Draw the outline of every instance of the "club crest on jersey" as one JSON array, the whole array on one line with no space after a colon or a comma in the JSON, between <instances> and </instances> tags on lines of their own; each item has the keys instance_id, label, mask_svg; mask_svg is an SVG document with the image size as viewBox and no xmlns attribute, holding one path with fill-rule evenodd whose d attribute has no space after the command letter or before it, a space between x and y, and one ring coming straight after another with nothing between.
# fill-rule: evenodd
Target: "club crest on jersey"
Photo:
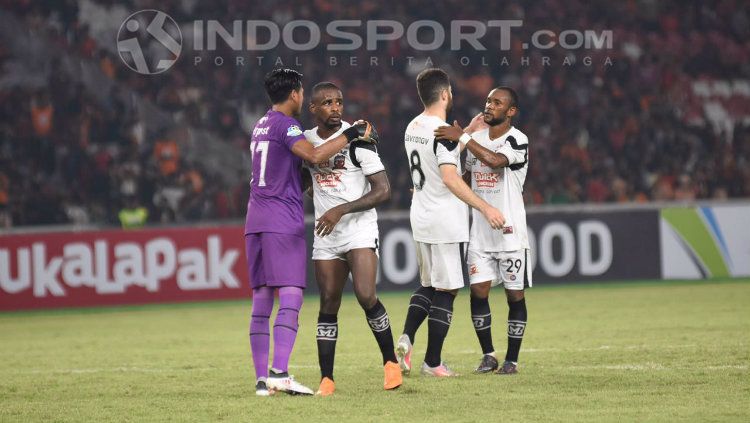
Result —
<instances>
[{"instance_id":1,"label":"club crest on jersey","mask_svg":"<svg viewBox=\"0 0 750 423\"><path fill-rule=\"evenodd\" d=\"M287 130L286 136L298 136L303 134L302 130L296 125L291 125Z\"/></svg>"},{"instance_id":2,"label":"club crest on jersey","mask_svg":"<svg viewBox=\"0 0 750 423\"><path fill-rule=\"evenodd\" d=\"M499 181L499 174L492 172L474 172L474 179L478 188L494 188Z\"/></svg>"},{"instance_id":3,"label":"club crest on jersey","mask_svg":"<svg viewBox=\"0 0 750 423\"><path fill-rule=\"evenodd\" d=\"M333 161L334 162L333 167L334 170L341 170L346 169L345 164L345 156L342 154L336 155Z\"/></svg>"}]
</instances>

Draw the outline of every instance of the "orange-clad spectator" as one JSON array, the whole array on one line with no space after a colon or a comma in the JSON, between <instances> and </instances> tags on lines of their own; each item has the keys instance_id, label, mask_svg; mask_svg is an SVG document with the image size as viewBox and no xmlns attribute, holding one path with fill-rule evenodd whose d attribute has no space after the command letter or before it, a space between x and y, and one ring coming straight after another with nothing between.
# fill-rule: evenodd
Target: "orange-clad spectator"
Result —
<instances>
[{"instance_id":1,"label":"orange-clad spectator","mask_svg":"<svg viewBox=\"0 0 750 423\"><path fill-rule=\"evenodd\" d=\"M43 95L31 101L31 113L32 123L35 135L42 137L46 137L51 133L53 120L54 108L47 95Z\"/></svg>"},{"instance_id":2,"label":"orange-clad spectator","mask_svg":"<svg viewBox=\"0 0 750 423\"><path fill-rule=\"evenodd\" d=\"M169 139L163 139L156 142L154 148L154 156L161 174L164 176L175 174L179 168L180 151L176 141Z\"/></svg>"}]
</instances>

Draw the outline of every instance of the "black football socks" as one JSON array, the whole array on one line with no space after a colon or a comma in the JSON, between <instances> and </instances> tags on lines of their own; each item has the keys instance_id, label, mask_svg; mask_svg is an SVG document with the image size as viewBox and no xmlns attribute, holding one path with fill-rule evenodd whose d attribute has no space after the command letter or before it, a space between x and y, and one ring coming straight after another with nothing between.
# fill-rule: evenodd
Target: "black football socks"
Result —
<instances>
[{"instance_id":1,"label":"black football socks","mask_svg":"<svg viewBox=\"0 0 750 423\"><path fill-rule=\"evenodd\" d=\"M527 310L524 298L519 301L515 302L508 301L509 308L508 317L508 347L505 359L506 361L517 362L521 345L527 322Z\"/></svg>"},{"instance_id":2,"label":"black football socks","mask_svg":"<svg viewBox=\"0 0 750 423\"><path fill-rule=\"evenodd\" d=\"M383 359L383 365L388 361L397 362L394 350L394 346L392 332L389 317L384 306L378 299L375 305L368 310L365 310L367 321L376 340L380 349Z\"/></svg>"},{"instance_id":3,"label":"black football socks","mask_svg":"<svg viewBox=\"0 0 750 423\"><path fill-rule=\"evenodd\" d=\"M429 315L432 304L433 297L435 293L435 289L431 287L419 287L412 295L411 297L403 332L405 334L409 337L410 342L414 343L415 336L416 332L425 319Z\"/></svg>"},{"instance_id":4,"label":"black football socks","mask_svg":"<svg viewBox=\"0 0 750 423\"><path fill-rule=\"evenodd\" d=\"M436 291L433 297L428 320L428 341L427 350L425 356L425 363L431 367L438 367L441 363L441 351L451 323L453 311L453 304L455 296L448 292L444 291Z\"/></svg>"},{"instance_id":5,"label":"black football socks","mask_svg":"<svg viewBox=\"0 0 750 423\"><path fill-rule=\"evenodd\" d=\"M329 314L319 313L317 328L317 335L316 335L320 368L321 370L321 378L327 377L333 380L333 372L335 352L338 332L337 314Z\"/></svg>"},{"instance_id":6,"label":"black football socks","mask_svg":"<svg viewBox=\"0 0 750 423\"><path fill-rule=\"evenodd\" d=\"M491 321L492 317L488 298L479 298L471 296L470 300L471 316L474 328L482 350L483 354L488 354L494 352L494 348L492 340L491 327Z\"/></svg>"}]
</instances>

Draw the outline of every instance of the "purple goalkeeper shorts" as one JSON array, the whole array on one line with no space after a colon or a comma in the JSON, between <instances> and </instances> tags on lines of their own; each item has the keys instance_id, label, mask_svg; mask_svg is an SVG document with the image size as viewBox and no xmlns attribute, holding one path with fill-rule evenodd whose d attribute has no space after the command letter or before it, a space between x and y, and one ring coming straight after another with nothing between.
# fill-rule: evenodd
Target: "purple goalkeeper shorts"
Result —
<instances>
[{"instance_id":1,"label":"purple goalkeeper shorts","mask_svg":"<svg viewBox=\"0 0 750 423\"><path fill-rule=\"evenodd\" d=\"M246 256L251 287L254 289L265 286L274 287L286 287L291 286L306 289L306 238L293 235L265 232L247 234L245 235L246 245Z\"/></svg>"}]
</instances>

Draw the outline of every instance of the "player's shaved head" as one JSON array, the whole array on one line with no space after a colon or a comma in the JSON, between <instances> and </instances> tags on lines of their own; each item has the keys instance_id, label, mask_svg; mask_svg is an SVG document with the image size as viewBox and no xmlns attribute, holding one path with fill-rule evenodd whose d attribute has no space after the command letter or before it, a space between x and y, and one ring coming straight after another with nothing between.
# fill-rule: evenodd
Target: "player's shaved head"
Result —
<instances>
[{"instance_id":1,"label":"player's shaved head","mask_svg":"<svg viewBox=\"0 0 750 423\"><path fill-rule=\"evenodd\" d=\"M447 73L441 69L437 68L428 68L419 73L417 77L417 90L420 98L424 106L427 107L435 103L439 100L443 90L450 90L450 79Z\"/></svg>"},{"instance_id":2,"label":"player's shaved head","mask_svg":"<svg viewBox=\"0 0 750 423\"><path fill-rule=\"evenodd\" d=\"M311 102L315 103L319 103L323 99L321 93L328 90L332 90L341 91L340 87L335 84L335 83L327 81L323 81L316 84L312 89L312 93Z\"/></svg>"}]
</instances>

